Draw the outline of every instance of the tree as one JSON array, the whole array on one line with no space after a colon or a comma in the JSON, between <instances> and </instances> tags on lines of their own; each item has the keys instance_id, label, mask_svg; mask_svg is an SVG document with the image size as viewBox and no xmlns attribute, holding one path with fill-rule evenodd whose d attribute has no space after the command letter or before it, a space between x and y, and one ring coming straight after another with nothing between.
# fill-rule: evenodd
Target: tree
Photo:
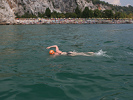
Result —
<instances>
[{"instance_id":1,"label":"tree","mask_svg":"<svg viewBox=\"0 0 133 100\"><path fill-rule=\"evenodd\" d=\"M38 17L43 18L45 17L45 14L43 13L38 12Z\"/></svg>"},{"instance_id":2,"label":"tree","mask_svg":"<svg viewBox=\"0 0 133 100\"><path fill-rule=\"evenodd\" d=\"M77 17L76 13L66 13L65 16L67 18L77 18Z\"/></svg>"},{"instance_id":3,"label":"tree","mask_svg":"<svg viewBox=\"0 0 133 100\"><path fill-rule=\"evenodd\" d=\"M82 18L86 18L93 17L93 11L91 9L90 11L88 7L85 7L84 11L82 13Z\"/></svg>"},{"instance_id":4,"label":"tree","mask_svg":"<svg viewBox=\"0 0 133 100\"><path fill-rule=\"evenodd\" d=\"M114 15L114 18L117 19L122 18L122 13L118 12L117 11Z\"/></svg>"},{"instance_id":5,"label":"tree","mask_svg":"<svg viewBox=\"0 0 133 100\"><path fill-rule=\"evenodd\" d=\"M82 18L88 18L89 16L89 8L87 7L85 7L84 11L82 13Z\"/></svg>"},{"instance_id":6,"label":"tree","mask_svg":"<svg viewBox=\"0 0 133 100\"><path fill-rule=\"evenodd\" d=\"M91 9L90 11L88 7L85 7L84 11L82 13L82 18L87 18L91 17L92 19L93 15L93 11Z\"/></svg>"},{"instance_id":7,"label":"tree","mask_svg":"<svg viewBox=\"0 0 133 100\"><path fill-rule=\"evenodd\" d=\"M124 12L122 13L121 14L122 19L123 18L127 18L127 14Z\"/></svg>"},{"instance_id":8,"label":"tree","mask_svg":"<svg viewBox=\"0 0 133 100\"><path fill-rule=\"evenodd\" d=\"M65 15L62 13L58 13L58 18L65 18Z\"/></svg>"},{"instance_id":9,"label":"tree","mask_svg":"<svg viewBox=\"0 0 133 100\"><path fill-rule=\"evenodd\" d=\"M32 13L26 12L25 14L20 17L21 18L37 18L37 16Z\"/></svg>"},{"instance_id":10,"label":"tree","mask_svg":"<svg viewBox=\"0 0 133 100\"><path fill-rule=\"evenodd\" d=\"M133 14L131 13L127 16L129 18L133 18Z\"/></svg>"},{"instance_id":11,"label":"tree","mask_svg":"<svg viewBox=\"0 0 133 100\"><path fill-rule=\"evenodd\" d=\"M89 16L90 18L94 17L94 12L91 10L89 10Z\"/></svg>"},{"instance_id":12,"label":"tree","mask_svg":"<svg viewBox=\"0 0 133 100\"><path fill-rule=\"evenodd\" d=\"M77 7L75 10L76 15L77 13L77 18L80 18L81 16L81 12L78 6Z\"/></svg>"},{"instance_id":13,"label":"tree","mask_svg":"<svg viewBox=\"0 0 133 100\"><path fill-rule=\"evenodd\" d=\"M48 7L45 12L45 14L49 19L51 16L51 11Z\"/></svg>"},{"instance_id":14,"label":"tree","mask_svg":"<svg viewBox=\"0 0 133 100\"><path fill-rule=\"evenodd\" d=\"M58 13L55 11L54 10L51 14L52 19L53 18L57 18L58 17Z\"/></svg>"},{"instance_id":15,"label":"tree","mask_svg":"<svg viewBox=\"0 0 133 100\"><path fill-rule=\"evenodd\" d=\"M94 17L96 18L100 18L102 15L101 11L97 9L95 9L94 12Z\"/></svg>"},{"instance_id":16,"label":"tree","mask_svg":"<svg viewBox=\"0 0 133 100\"><path fill-rule=\"evenodd\" d=\"M106 18L113 18L113 14L114 15L112 11L113 10L104 10L103 13L103 17Z\"/></svg>"}]
</instances>

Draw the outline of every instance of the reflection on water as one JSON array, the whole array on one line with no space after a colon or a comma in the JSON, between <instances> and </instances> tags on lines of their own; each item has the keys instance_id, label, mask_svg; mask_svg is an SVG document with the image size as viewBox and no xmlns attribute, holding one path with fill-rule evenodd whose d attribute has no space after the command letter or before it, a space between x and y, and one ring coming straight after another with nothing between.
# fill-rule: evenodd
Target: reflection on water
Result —
<instances>
[{"instance_id":1,"label":"reflection on water","mask_svg":"<svg viewBox=\"0 0 133 100\"><path fill-rule=\"evenodd\" d=\"M18 28L14 26L7 26L4 30L6 31L2 32L1 31L0 41L1 39L0 43L3 45L7 45L15 42L23 39L23 34L21 34L17 33L21 30L16 29ZM3 29L2 28L2 30L3 30Z\"/></svg>"}]
</instances>

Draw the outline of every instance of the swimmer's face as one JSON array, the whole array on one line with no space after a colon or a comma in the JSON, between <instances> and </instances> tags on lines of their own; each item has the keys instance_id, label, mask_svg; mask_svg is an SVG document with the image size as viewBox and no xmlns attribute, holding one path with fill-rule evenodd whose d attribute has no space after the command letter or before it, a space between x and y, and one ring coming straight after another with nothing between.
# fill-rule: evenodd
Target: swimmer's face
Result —
<instances>
[{"instance_id":1,"label":"swimmer's face","mask_svg":"<svg viewBox=\"0 0 133 100\"><path fill-rule=\"evenodd\" d=\"M50 50L49 53L50 54L52 55L55 54L54 50Z\"/></svg>"}]
</instances>

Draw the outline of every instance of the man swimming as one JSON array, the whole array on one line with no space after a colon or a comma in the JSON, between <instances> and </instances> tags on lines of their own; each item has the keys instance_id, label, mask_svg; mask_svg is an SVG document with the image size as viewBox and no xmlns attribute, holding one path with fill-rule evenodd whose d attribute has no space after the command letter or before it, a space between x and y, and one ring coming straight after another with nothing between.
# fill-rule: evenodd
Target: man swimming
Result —
<instances>
[{"instance_id":1,"label":"man swimming","mask_svg":"<svg viewBox=\"0 0 133 100\"><path fill-rule=\"evenodd\" d=\"M53 51L55 50L51 50L50 49L49 54L54 55L65 55L74 56L78 55L87 56L91 56L95 53L93 52L86 52L88 53L80 52L81 53L75 52L64 52L60 51L58 46L56 45L52 45L54 46L50 46L45 49L56 48L56 52Z\"/></svg>"}]
</instances>

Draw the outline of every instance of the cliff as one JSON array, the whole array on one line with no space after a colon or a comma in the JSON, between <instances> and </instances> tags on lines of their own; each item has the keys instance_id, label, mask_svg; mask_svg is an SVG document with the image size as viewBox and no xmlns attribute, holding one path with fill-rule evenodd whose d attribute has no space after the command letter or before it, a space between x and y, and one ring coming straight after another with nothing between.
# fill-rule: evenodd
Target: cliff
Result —
<instances>
[{"instance_id":1,"label":"cliff","mask_svg":"<svg viewBox=\"0 0 133 100\"><path fill-rule=\"evenodd\" d=\"M79 8L83 11L85 7L89 7L88 8L93 10L96 9L100 9L98 8L102 9L100 10L111 9L110 7L103 5L99 4L101 5L94 5L92 2L92 0L0 0L0 22L6 22L15 23L15 14L17 14L21 16L22 15L27 12L30 13L35 14L33 15L38 15L38 12L43 13L45 12L46 8L48 8L52 11L51 12L55 11L60 13L73 12L74 12L77 6L79 6Z\"/></svg>"},{"instance_id":2,"label":"cliff","mask_svg":"<svg viewBox=\"0 0 133 100\"><path fill-rule=\"evenodd\" d=\"M15 17L13 9L11 8L8 2L9 1L4 0L0 0L0 24L6 24L4 23L10 24L15 23Z\"/></svg>"}]
</instances>

